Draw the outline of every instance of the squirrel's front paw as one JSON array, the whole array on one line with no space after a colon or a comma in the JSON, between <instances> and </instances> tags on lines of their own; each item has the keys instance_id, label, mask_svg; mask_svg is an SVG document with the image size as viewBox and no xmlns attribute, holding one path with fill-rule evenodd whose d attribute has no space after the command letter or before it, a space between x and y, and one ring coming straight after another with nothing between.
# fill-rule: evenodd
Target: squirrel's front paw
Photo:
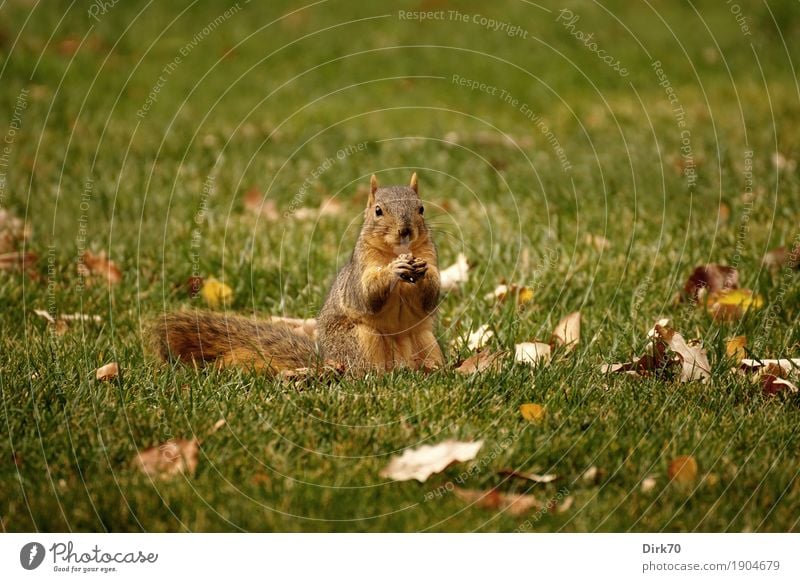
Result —
<instances>
[{"instance_id":1,"label":"squirrel's front paw","mask_svg":"<svg viewBox=\"0 0 800 582\"><path fill-rule=\"evenodd\" d=\"M399 278L410 283L414 283L423 278L427 270L427 263L422 259L414 257L409 254L403 254L393 261L390 266L394 274Z\"/></svg>"}]
</instances>

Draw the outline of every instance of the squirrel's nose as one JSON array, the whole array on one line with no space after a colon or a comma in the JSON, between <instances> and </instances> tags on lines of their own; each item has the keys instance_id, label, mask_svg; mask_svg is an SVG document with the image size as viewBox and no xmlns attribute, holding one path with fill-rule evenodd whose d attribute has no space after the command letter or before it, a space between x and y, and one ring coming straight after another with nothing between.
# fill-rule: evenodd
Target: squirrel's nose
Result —
<instances>
[{"instance_id":1,"label":"squirrel's nose","mask_svg":"<svg viewBox=\"0 0 800 582\"><path fill-rule=\"evenodd\" d=\"M407 227L400 229L399 236L402 238L407 238L411 236L412 232L411 228Z\"/></svg>"}]
</instances>

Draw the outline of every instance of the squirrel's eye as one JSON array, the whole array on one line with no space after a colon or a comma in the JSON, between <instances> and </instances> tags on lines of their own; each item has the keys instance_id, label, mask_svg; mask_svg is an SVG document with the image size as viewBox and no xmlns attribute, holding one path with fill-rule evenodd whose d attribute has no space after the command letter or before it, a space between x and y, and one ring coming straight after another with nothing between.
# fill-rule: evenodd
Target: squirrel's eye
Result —
<instances>
[{"instance_id":1,"label":"squirrel's eye","mask_svg":"<svg viewBox=\"0 0 800 582\"><path fill-rule=\"evenodd\" d=\"M379 217L383 215L383 213L382 209L378 206L376 206L375 211L375 215Z\"/></svg>"},{"instance_id":2,"label":"squirrel's eye","mask_svg":"<svg viewBox=\"0 0 800 582\"><path fill-rule=\"evenodd\" d=\"M422 215L424 214L424 206L420 206L419 209L419 214Z\"/></svg>"}]
</instances>

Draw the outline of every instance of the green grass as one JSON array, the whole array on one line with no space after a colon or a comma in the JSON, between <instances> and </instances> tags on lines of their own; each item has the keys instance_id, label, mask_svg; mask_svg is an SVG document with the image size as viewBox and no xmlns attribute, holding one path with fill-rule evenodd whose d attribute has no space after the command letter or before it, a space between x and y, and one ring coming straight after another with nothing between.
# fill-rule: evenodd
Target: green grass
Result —
<instances>
[{"instance_id":1,"label":"green grass","mask_svg":"<svg viewBox=\"0 0 800 582\"><path fill-rule=\"evenodd\" d=\"M800 356L800 278L766 272L760 264L764 252L796 237L800 181L795 167L776 172L771 160L777 150L790 160L800 159L797 66L800 19L794 1L742 6L753 35L745 37L725 3L572 3L577 24L631 72L623 79L555 20L562 5L547 3L549 13L528 3L426 2L417 9L479 14L523 27L529 38L510 38L471 22L399 20L401 5L327 2L278 19L293 10L289 2L246 4L199 41L169 74L145 118L137 116L166 65L232 3L119 3L94 22L83 5L10 1L0 5L0 130L5 137L21 90L28 89L20 130L12 141L0 205L30 223L39 279L0 270L0 525L4 531L219 531L508 531L530 520L530 531L797 531L800 511L800 411L797 398L768 398L746 380L728 373L723 339L745 333L761 357ZM236 371L204 372L161 365L147 352L141 324L163 311L194 306L183 284L192 273L223 278L234 290L234 312L312 317L357 235L365 183L374 171L384 183L405 182L415 169L445 267L463 250L474 266L467 286L441 299L442 344L485 322L494 325L498 347L547 336L559 318L576 309L583 314L583 338L577 353L541 369L507 366L498 374L465 379L448 370L430 376L408 373L295 388L269 378ZM686 336L704 339L715 372L705 386L601 376L599 364L626 359L641 349L649 326L664 315ZM529 489L545 501L566 487L575 503L567 513L517 517L468 506L452 495L430 496L467 469L466 487L527 491L495 474L504 467L557 473L561 480ZM671 301L695 265L709 261L736 265L744 285L762 294L768 305L733 325ZM377 474L393 455L410 446L453 438L486 441L475 462L450 469L424 483L389 483ZM194 435L204 440L196 476L154 483L131 466L136 449ZM312 184L298 206L316 207L328 195L342 199L344 213L312 221L258 219L243 208L242 194L256 185L286 211L306 179ZM83 248L108 252L124 272L122 284L79 288L76 259ZM651 64L659 59L685 112L698 179L691 189L679 169L681 129ZM535 299L525 310L493 305L482 298L502 279L535 287ZM65 335L52 335L33 309L99 314L103 323L73 324ZM697 457L701 479L687 490L668 485L667 464L681 453ZM520 101L517 105L452 83L453 74L496 86ZM568 172L539 127L519 110L522 102L541 117L567 155ZM93 369L115 359L124 370L118 383L94 382ZM525 401L546 405L546 421L529 425L517 412ZM310 174L338 149L367 144L314 179ZM745 151L752 151L753 204L745 196ZM606 236L612 246L600 252L584 241L589 234ZM580 478L591 465L604 470L599 484ZM656 475L658 487L644 494L639 482ZM202 194L208 174L215 175L213 195ZM717 218L721 201L731 209L727 221ZM520 147L504 144L501 133L513 135ZM451 363L467 354L449 347ZM228 426L209 435L220 417ZM442 142L455 131L459 145ZM84 43L73 55L68 40Z\"/></svg>"}]
</instances>

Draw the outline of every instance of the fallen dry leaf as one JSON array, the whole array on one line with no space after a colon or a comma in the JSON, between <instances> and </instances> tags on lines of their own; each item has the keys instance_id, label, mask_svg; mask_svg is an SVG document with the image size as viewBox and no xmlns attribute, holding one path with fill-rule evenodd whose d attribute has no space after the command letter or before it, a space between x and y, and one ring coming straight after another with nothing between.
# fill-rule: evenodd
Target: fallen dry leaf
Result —
<instances>
[{"instance_id":1,"label":"fallen dry leaf","mask_svg":"<svg viewBox=\"0 0 800 582\"><path fill-rule=\"evenodd\" d=\"M550 360L551 354L551 345L541 342L526 342L515 345L515 362L535 365L541 363L546 363Z\"/></svg>"},{"instance_id":2,"label":"fallen dry leaf","mask_svg":"<svg viewBox=\"0 0 800 582\"><path fill-rule=\"evenodd\" d=\"M565 498L556 508L556 513L563 513L567 511L571 508L574 503L574 497L570 495Z\"/></svg>"},{"instance_id":3,"label":"fallen dry leaf","mask_svg":"<svg viewBox=\"0 0 800 582\"><path fill-rule=\"evenodd\" d=\"M485 295L484 299L488 301L492 300L503 303L510 297L515 297L517 305L523 305L528 303L533 300L534 294L533 290L529 287L512 284L501 284L496 287L494 291Z\"/></svg>"},{"instance_id":4,"label":"fallen dry leaf","mask_svg":"<svg viewBox=\"0 0 800 582\"><path fill-rule=\"evenodd\" d=\"M201 290L201 295L209 306L213 308L226 305L233 299L233 291L231 287L213 277L209 277L204 283Z\"/></svg>"},{"instance_id":5,"label":"fallen dry leaf","mask_svg":"<svg viewBox=\"0 0 800 582\"><path fill-rule=\"evenodd\" d=\"M581 479L585 482L592 484L598 484L604 477L606 473L604 469L601 469L594 465L591 466L582 474Z\"/></svg>"},{"instance_id":6,"label":"fallen dry leaf","mask_svg":"<svg viewBox=\"0 0 800 582\"><path fill-rule=\"evenodd\" d=\"M103 366L102 366L96 370L96 379L99 381L109 381L117 378L119 374L119 368L117 362L112 362Z\"/></svg>"},{"instance_id":7,"label":"fallen dry leaf","mask_svg":"<svg viewBox=\"0 0 800 582\"><path fill-rule=\"evenodd\" d=\"M558 479L558 475L552 474L540 474L528 472L522 472L511 469L502 469L497 472L501 475L518 478L533 482L540 484L545 484L550 483Z\"/></svg>"},{"instance_id":8,"label":"fallen dry leaf","mask_svg":"<svg viewBox=\"0 0 800 582\"><path fill-rule=\"evenodd\" d=\"M486 345L495 335L487 323L480 326L477 330L469 334L466 343L467 347L472 351L480 349Z\"/></svg>"},{"instance_id":9,"label":"fallen dry leaf","mask_svg":"<svg viewBox=\"0 0 800 582\"><path fill-rule=\"evenodd\" d=\"M552 342L556 345L561 345L571 349L576 348L580 338L581 313L577 311L566 316L560 320L553 332L552 337Z\"/></svg>"},{"instance_id":10,"label":"fallen dry leaf","mask_svg":"<svg viewBox=\"0 0 800 582\"><path fill-rule=\"evenodd\" d=\"M763 265L773 270L778 270L786 266L795 269L800 269L800 246L795 246L790 253L784 246L773 249L766 253L762 261Z\"/></svg>"},{"instance_id":11,"label":"fallen dry leaf","mask_svg":"<svg viewBox=\"0 0 800 582\"><path fill-rule=\"evenodd\" d=\"M791 393L798 393L798 387L787 379L772 374L766 373L761 376L762 386L763 392L768 395L776 395L785 391Z\"/></svg>"},{"instance_id":12,"label":"fallen dry leaf","mask_svg":"<svg viewBox=\"0 0 800 582\"><path fill-rule=\"evenodd\" d=\"M744 359L746 355L746 350L747 340L746 336L740 335L726 340L726 356L738 363Z\"/></svg>"},{"instance_id":13,"label":"fallen dry leaf","mask_svg":"<svg viewBox=\"0 0 800 582\"><path fill-rule=\"evenodd\" d=\"M104 279L111 285L118 284L122 279L122 272L114 262L108 258L105 252L96 254L89 250L85 250L81 255L78 265L78 271L81 276L85 278L100 278Z\"/></svg>"},{"instance_id":14,"label":"fallen dry leaf","mask_svg":"<svg viewBox=\"0 0 800 582\"><path fill-rule=\"evenodd\" d=\"M0 208L0 254L10 253L11 254L17 254L12 251L17 251L20 243L30 238L31 231L29 226L22 220L18 218L6 209Z\"/></svg>"},{"instance_id":15,"label":"fallen dry leaf","mask_svg":"<svg viewBox=\"0 0 800 582\"><path fill-rule=\"evenodd\" d=\"M750 309L759 309L763 307L764 301L762 297L748 289L734 289L710 294L706 302L706 308L716 320L729 321L738 319L746 312Z\"/></svg>"},{"instance_id":16,"label":"fallen dry leaf","mask_svg":"<svg viewBox=\"0 0 800 582\"><path fill-rule=\"evenodd\" d=\"M485 509L508 512L511 516L519 516L527 513L534 509L540 509L543 505L538 499L531 495L525 494L503 493L495 488L486 491L478 490L461 489L456 487L453 492L457 497L470 504Z\"/></svg>"},{"instance_id":17,"label":"fallen dry leaf","mask_svg":"<svg viewBox=\"0 0 800 582\"><path fill-rule=\"evenodd\" d=\"M652 476L648 476L643 479L640 486L640 491L643 493L648 493L653 490L657 486L657 482L656 478Z\"/></svg>"},{"instance_id":18,"label":"fallen dry leaf","mask_svg":"<svg viewBox=\"0 0 800 582\"><path fill-rule=\"evenodd\" d=\"M487 370L498 371L502 368L502 363L505 352L493 352L483 351L473 355L462 362L454 371L460 374L467 375L483 372Z\"/></svg>"},{"instance_id":19,"label":"fallen dry leaf","mask_svg":"<svg viewBox=\"0 0 800 582\"><path fill-rule=\"evenodd\" d=\"M659 337L667 346L670 349L676 353L680 359L682 366L680 378L680 382L687 382L697 380L703 380L710 377L710 372L711 368L705 350L699 345L689 345L680 334L669 328L665 328L657 325L655 329Z\"/></svg>"},{"instance_id":20,"label":"fallen dry leaf","mask_svg":"<svg viewBox=\"0 0 800 582\"><path fill-rule=\"evenodd\" d=\"M8 253L0 254L0 270L14 270L19 269L28 271L30 273L38 260L38 254L34 252L12 252Z\"/></svg>"},{"instance_id":21,"label":"fallen dry leaf","mask_svg":"<svg viewBox=\"0 0 800 582\"><path fill-rule=\"evenodd\" d=\"M740 363L740 368L744 371L757 371L763 368L770 368L776 365L782 372L781 376L800 372L800 358L789 359L784 357L783 359L743 359Z\"/></svg>"},{"instance_id":22,"label":"fallen dry leaf","mask_svg":"<svg viewBox=\"0 0 800 582\"><path fill-rule=\"evenodd\" d=\"M469 277L469 267L466 256L462 253L459 253L454 264L440 271L440 291L451 291L459 287L468 281Z\"/></svg>"},{"instance_id":23,"label":"fallen dry leaf","mask_svg":"<svg viewBox=\"0 0 800 582\"><path fill-rule=\"evenodd\" d=\"M184 439L173 439L137 453L134 459L134 463L141 471L150 476L168 480L180 474L194 475L198 463L199 441L195 439L188 440Z\"/></svg>"},{"instance_id":24,"label":"fallen dry leaf","mask_svg":"<svg viewBox=\"0 0 800 582\"><path fill-rule=\"evenodd\" d=\"M734 268L716 264L710 264L702 266L698 266L689 277L684 286L684 293L691 301L699 301L706 293L711 294L738 288L739 280L738 271Z\"/></svg>"},{"instance_id":25,"label":"fallen dry leaf","mask_svg":"<svg viewBox=\"0 0 800 582\"><path fill-rule=\"evenodd\" d=\"M424 483L430 475L441 472L453 463L470 461L474 459L483 444L482 440L474 442L461 442L450 439L435 445L424 445L416 449L406 449L400 456L395 456L385 468L380 472L380 476L397 481L405 481L414 479Z\"/></svg>"},{"instance_id":26,"label":"fallen dry leaf","mask_svg":"<svg viewBox=\"0 0 800 582\"><path fill-rule=\"evenodd\" d=\"M671 481L682 486L690 485L696 481L698 472L698 465L694 457L690 456L680 456L676 458L669 464L668 471L668 475Z\"/></svg>"},{"instance_id":27,"label":"fallen dry leaf","mask_svg":"<svg viewBox=\"0 0 800 582\"><path fill-rule=\"evenodd\" d=\"M531 422L541 422L545 417L546 413L545 409L542 405L534 403L526 403L518 407L523 418Z\"/></svg>"},{"instance_id":28,"label":"fallen dry leaf","mask_svg":"<svg viewBox=\"0 0 800 582\"><path fill-rule=\"evenodd\" d=\"M274 222L280 220L280 215L275 200L270 198L266 198L260 190L256 187L252 187L243 195L243 204L245 209L249 212L260 216L270 222Z\"/></svg>"},{"instance_id":29,"label":"fallen dry leaf","mask_svg":"<svg viewBox=\"0 0 800 582\"><path fill-rule=\"evenodd\" d=\"M587 234L584 237L584 242L599 251L603 251L607 250L611 247L611 243L608 239L601 235Z\"/></svg>"}]
</instances>

